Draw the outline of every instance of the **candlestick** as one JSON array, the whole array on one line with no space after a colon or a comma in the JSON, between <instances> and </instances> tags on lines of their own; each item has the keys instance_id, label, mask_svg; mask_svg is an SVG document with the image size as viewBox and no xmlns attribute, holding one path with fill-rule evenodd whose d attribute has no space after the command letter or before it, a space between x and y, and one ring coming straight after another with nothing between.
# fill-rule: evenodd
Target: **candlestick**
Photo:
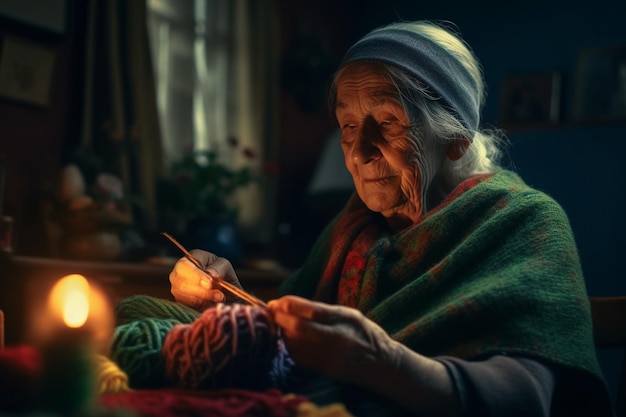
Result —
<instances>
[{"instance_id":1,"label":"candlestick","mask_svg":"<svg viewBox=\"0 0 626 417\"><path fill-rule=\"evenodd\" d=\"M40 409L55 412L65 415L73 414L88 409L93 405L96 393L95 355L102 347L102 343L107 340L112 328L112 315L105 296L82 275L73 274L60 279L51 290L37 329L38 346L42 362L42 371Z\"/></svg>"}]
</instances>

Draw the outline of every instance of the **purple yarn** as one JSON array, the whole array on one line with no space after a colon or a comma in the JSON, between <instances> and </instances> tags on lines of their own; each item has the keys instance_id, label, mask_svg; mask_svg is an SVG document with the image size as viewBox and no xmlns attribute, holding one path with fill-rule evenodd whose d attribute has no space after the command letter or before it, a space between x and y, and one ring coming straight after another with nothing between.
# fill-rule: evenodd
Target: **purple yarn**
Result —
<instances>
[{"instance_id":1,"label":"purple yarn","mask_svg":"<svg viewBox=\"0 0 626 417\"><path fill-rule=\"evenodd\" d=\"M180 324L171 329L166 335L162 351L165 361L165 371L168 378L174 385L183 388L221 388L232 387L254 389L263 389L271 386L270 371L277 349L277 329L269 312L261 307L239 304L220 304L205 310L199 318L191 324Z\"/></svg>"}]
</instances>

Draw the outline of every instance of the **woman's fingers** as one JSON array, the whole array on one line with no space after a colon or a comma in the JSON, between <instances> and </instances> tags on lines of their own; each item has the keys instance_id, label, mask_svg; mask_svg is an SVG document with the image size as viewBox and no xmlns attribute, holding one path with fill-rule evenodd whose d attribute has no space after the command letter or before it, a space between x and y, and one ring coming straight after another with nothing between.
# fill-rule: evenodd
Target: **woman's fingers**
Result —
<instances>
[{"instance_id":1,"label":"woman's fingers","mask_svg":"<svg viewBox=\"0 0 626 417\"><path fill-rule=\"evenodd\" d=\"M207 306L212 302L222 302L225 300L225 296L222 291L215 289L207 289L194 285L184 283L177 287L172 287L171 293L177 301L194 308L202 308Z\"/></svg>"},{"instance_id":2,"label":"woman's fingers","mask_svg":"<svg viewBox=\"0 0 626 417\"><path fill-rule=\"evenodd\" d=\"M350 321L344 316L349 316L349 311L345 309L344 314L332 306L326 304L314 302L297 296L286 296L277 300L273 300L268 303L268 307L273 313L275 322L282 330L284 335L288 338L311 341L320 339L322 335L337 332L340 328L334 325Z\"/></svg>"},{"instance_id":3,"label":"woman's fingers","mask_svg":"<svg viewBox=\"0 0 626 417\"><path fill-rule=\"evenodd\" d=\"M325 324L331 324L335 323L342 317L346 316L350 310L336 306L326 304L313 301L297 296L285 296L278 299L269 301L268 307L277 312L281 312L287 315L292 315L303 319Z\"/></svg>"},{"instance_id":4,"label":"woman's fingers","mask_svg":"<svg viewBox=\"0 0 626 417\"><path fill-rule=\"evenodd\" d=\"M379 358L386 350L390 338L379 326L365 317L358 310L342 306L330 305L293 296L285 296L267 303L276 323L280 328L290 354L299 365L345 381L354 381L360 375L359 370L362 366L366 366Z\"/></svg>"},{"instance_id":5,"label":"woman's fingers","mask_svg":"<svg viewBox=\"0 0 626 417\"><path fill-rule=\"evenodd\" d=\"M211 276L219 280L223 280L227 282L235 285L241 288L238 278L231 263L228 259L221 257L216 256L212 260L207 266L206 269Z\"/></svg>"},{"instance_id":6,"label":"woman's fingers","mask_svg":"<svg viewBox=\"0 0 626 417\"><path fill-rule=\"evenodd\" d=\"M278 299L270 300L268 303L268 308L278 313L282 313L297 316L303 318L311 319L312 315L311 301L305 299L297 296L284 296Z\"/></svg>"},{"instance_id":7,"label":"woman's fingers","mask_svg":"<svg viewBox=\"0 0 626 417\"><path fill-rule=\"evenodd\" d=\"M204 272L200 270L190 261L184 257L178 260L169 276L171 287L171 293L177 301L197 309L203 308L212 302L222 302L225 298L224 294L218 289L210 277ZM216 257L212 254L202 251L202 253L196 252L193 256L198 256L206 260Z\"/></svg>"},{"instance_id":8,"label":"woman's fingers","mask_svg":"<svg viewBox=\"0 0 626 417\"><path fill-rule=\"evenodd\" d=\"M204 250L198 249L193 249L189 251L192 256L197 260L199 261L199 263L205 267L207 266L214 261L217 257L215 254Z\"/></svg>"},{"instance_id":9,"label":"woman's fingers","mask_svg":"<svg viewBox=\"0 0 626 417\"><path fill-rule=\"evenodd\" d=\"M241 288L238 278L231 263L228 259L220 257L210 252L198 249L194 249L189 252L202 265L204 270L198 268L191 261L184 257L178 260L169 276L171 287L171 292L175 299L180 302L195 308L200 308L204 307L211 302L224 302L226 297L218 283L223 280L228 282Z\"/></svg>"}]
</instances>

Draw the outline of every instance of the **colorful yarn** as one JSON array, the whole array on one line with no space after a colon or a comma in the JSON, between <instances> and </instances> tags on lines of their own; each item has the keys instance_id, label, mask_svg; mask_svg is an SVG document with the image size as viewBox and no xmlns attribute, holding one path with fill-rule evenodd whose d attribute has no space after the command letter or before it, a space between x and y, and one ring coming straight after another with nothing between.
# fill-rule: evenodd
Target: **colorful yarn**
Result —
<instances>
[{"instance_id":1,"label":"colorful yarn","mask_svg":"<svg viewBox=\"0 0 626 417\"><path fill-rule=\"evenodd\" d=\"M265 388L270 385L270 372L277 349L278 332L272 318L266 309L255 306L239 304L224 304L220 303L205 310L199 318L191 324L181 324L174 327L167 333L163 346L163 355L165 359L165 369L168 379L179 388L212 388L216 387Z\"/></svg>"},{"instance_id":2,"label":"colorful yarn","mask_svg":"<svg viewBox=\"0 0 626 417\"><path fill-rule=\"evenodd\" d=\"M107 357L103 355L95 355L94 360L96 373L98 381L97 386L98 394L110 393L115 394L131 391L128 385L128 375L123 371L112 361Z\"/></svg>"},{"instance_id":3,"label":"colorful yarn","mask_svg":"<svg viewBox=\"0 0 626 417\"><path fill-rule=\"evenodd\" d=\"M116 308L116 316L118 325L126 324L133 321L147 318L168 319L173 319L183 323L190 323L197 319L200 315L198 311L179 303L168 300L142 295L133 295L120 301Z\"/></svg>"},{"instance_id":4,"label":"colorful yarn","mask_svg":"<svg viewBox=\"0 0 626 417\"><path fill-rule=\"evenodd\" d=\"M162 386L165 382L164 363L161 351L166 334L176 325L181 323L174 319L143 318L116 327L113 337L111 349L111 358L129 376L129 383L132 388L150 388Z\"/></svg>"},{"instance_id":5,"label":"colorful yarn","mask_svg":"<svg viewBox=\"0 0 626 417\"><path fill-rule=\"evenodd\" d=\"M179 303L143 295L135 295L122 300L116 308L118 326L115 330L111 348L111 358L128 377L128 383L130 388L153 388L173 385L186 388L202 388L207 387L224 388L229 387L259 389L270 387L282 389L292 389L302 377L302 371L291 359L269 312L264 308L238 304L217 304L200 313Z\"/></svg>"}]
</instances>

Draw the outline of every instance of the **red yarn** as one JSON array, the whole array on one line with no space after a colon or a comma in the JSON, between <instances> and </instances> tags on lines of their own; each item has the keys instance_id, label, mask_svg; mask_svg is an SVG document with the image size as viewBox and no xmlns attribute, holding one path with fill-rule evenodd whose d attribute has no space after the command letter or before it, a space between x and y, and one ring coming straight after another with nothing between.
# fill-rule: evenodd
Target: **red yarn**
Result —
<instances>
[{"instance_id":1,"label":"red yarn","mask_svg":"<svg viewBox=\"0 0 626 417\"><path fill-rule=\"evenodd\" d=\"M34 347L23 345L19 345L4 348L0 348L0 414L4 415L4 412L15 413L28 411L33 407L38 391L41 378L41 358L39 353Z\"/></svg>"},{"instance_id":2,"label":"red yarn","mask_svg":"<svg viewBox=\"0 0 626 417\"><path fill-rule=\"evenodd\" d=\"M219 303L203 312L201 316L192 323L176 325L165 336L162 351L165 361L166 376L176 385L182 388L231 387L263 388L268 382L271 362L277 351L277 329L267 310L261 307L239 304L225 304Z\"/></svg>"},{"instance_id":3,"label":"red yarn","mask_svg":"<svg viewBox=\"0 0 626 417\"><path fill-rule=\"evenodd\" d=\"M288 396L283 395L281 391L274 389L258 392L233 388L207 391L167 389L135 390L120 394L105 394L99 397L99 402L108 410L115 410L130 411L134 414L144 417L187 417L192 416L215 417L290 417L296 415L298 406L309 399L305 397L292 394ZM128 415L124 411L122 415Z\"/></svg>"}]
</instances>

